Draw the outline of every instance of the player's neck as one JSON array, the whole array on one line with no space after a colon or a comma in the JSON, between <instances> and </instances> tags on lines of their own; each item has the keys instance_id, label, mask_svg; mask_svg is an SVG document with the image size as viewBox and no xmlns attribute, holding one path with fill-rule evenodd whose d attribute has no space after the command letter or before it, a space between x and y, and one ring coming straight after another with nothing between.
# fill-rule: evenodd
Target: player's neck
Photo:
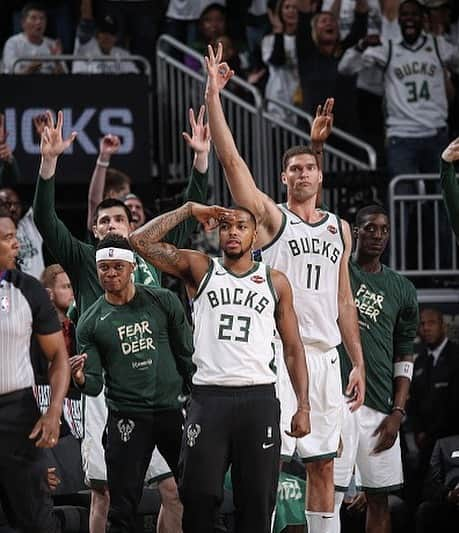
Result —
<instances>
[{"instance_id":1,"label":"player's neck","mask_svg":"<svg viewBox=\"0 0 459 533\"><path fill-rule=\"evenodd\" d=\"M288 200L287 205L288 209L297 215L303 220L309 223L313 223L317 222L323 218L323 214L316 208L316 195L306 200L301 202L295 201L295 199L291 197Z\"/></svg>"},{"instance_id":2,"label":"player's neck","mask_svg":"<svg viewBox=\"0 0 459 533\"><path fill-rule=\"evenodd\" d=\"M357 263L363 271L370 273L378 273L382 271L382 264L379 257L367 257L357 253L354 257Z\"/></svg>"},{"instance_id":3,"label":"player's neck","mask_svg":"<svg viewBox=\"0 0 459 533\"><path fill-rule=\"evenodd\" d=\"M223 264L226 269L234 273L239 275L244 274L250 270L253 266L253 261L250 253L241 257L237 259L233 259L225 255L223 259Z\"/></svg>"},{"instance_id":4,"label":"player's neck","mask_svg":"<svg viewBox=\"0 0 459 533\"><path fill-rule=\"evenodd\" d=\"M113 305L123 305L129 302L135 295L135 291L136 291L134 283L129 283L126 288L123 289L118 292L111 292L105 291L105 298L107 302Z\"/></svg>"}]
</instances>

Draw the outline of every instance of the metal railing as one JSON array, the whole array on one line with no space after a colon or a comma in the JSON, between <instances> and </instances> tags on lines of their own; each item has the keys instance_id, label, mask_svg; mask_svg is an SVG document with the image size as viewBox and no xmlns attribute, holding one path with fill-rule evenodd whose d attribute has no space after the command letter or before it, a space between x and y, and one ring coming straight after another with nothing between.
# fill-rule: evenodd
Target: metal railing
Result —
<instances>
[{"instance_id":1,"label":"metal railing","mask_svg":"<svg viewBox=\"0 0 459 533\"><path fill-rule=\"evenodd\" d=\"M459 275L456 240L448 221L446 211L441 194L436 192L440 190L439 175L419 174L417 175L400 175L394 178L389 185L389 205L391 230L390 251L390 266L402 274L415 277L424 276L453 276Z\"/></svg>"},{"instance_id":2,"label":"metal railing","mask_svg":"<svg viewBox=\"0 0 459 533\"><path fill-rule=\"evenodd\" d=\"M27 55L19 57L13 64L12 74L20 74L15 70L19 64L26 62L38 62L42 63L59 62L69 62L80 61L88 63L98 62L107 63L113 63L118 66L118 72L114 72L114 74L120 73L121 63L131 62L132 63L140 63L143 68L143 72L148 78L150 86L152 79L151 67L148 61L145 57L137 55L121 56L115 56L97 55L91 56L67 54L57 54L55 55Z\"/></svg>"},{"instance_id":3,"label":"metal railing","mask_svg":"<svg viewBox=\"0 0 459 533\"><path fill-rule=\"evenodd\" d=\"M308 133L312 118L301 110L284 103L274 102L295 114L295 120L287 121L265 110L266 102L257 89L239 77L235 76L231 79L232 89L222 91L222 105L238 149L251 171L259 187L276 201L282 201L283 189L280 180L282 153L292 145L309 143L310 137ZM159 158L162 165L162 175L180 179L188 175L192 156L178 133L186 130L188 126L185 110L189 107L196 109L203 103L206 78L203 56L170 36L162 34L157 43L158 119L162 129L159 139ZM338 130L335 136L352 144L361 153L362 157L352 156L327 142L324 152L324 172L333 171L374 170L376 166L376 154L372 147ZM230 199L223 175L214 153L210 160L210 182L213 189L212 200L227 206ZM187 58L192 58L194 64L200 66L199 72L187 66Z\"/></svg>"}]
</instances>

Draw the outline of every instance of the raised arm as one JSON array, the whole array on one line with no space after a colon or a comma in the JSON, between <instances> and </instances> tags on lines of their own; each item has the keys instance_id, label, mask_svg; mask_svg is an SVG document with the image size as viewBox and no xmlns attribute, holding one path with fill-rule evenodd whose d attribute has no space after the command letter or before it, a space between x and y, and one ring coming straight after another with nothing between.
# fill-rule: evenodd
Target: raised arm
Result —
<instances>
[{"instance_id":1,"label":"raised arm","mask_svg":"<svg viewBox=\"0 0 459 533\"><path fill-rule=\"evenodd\" d=\"M349 403L351 411L354 411L362 405L365 397L365 372L362 348L360 338L357 312L354 299L351 288L348 264L351 252L352 244L350 229L347 222L342 221L342 225L344 244L344 252L341 259L339 275L338 304L338 323L344 345L347 353L352 363L353 367L349 377L346 393L350 398Z\"/></svg>"},{"instance_id":2,"label":"raised arm","mask_svg":"<svg viewBox=\"0 0 459 533\"><path fill-rule=\"evenodd\" d=\"M103 196L105 185L107 169L109 166L111 157L117 152L120 146L120 139L116 136L108 134L101 139L99 147L99 154L94 168L89 187L88 194L87 228L91 233L93 227L95 210L99 203L103 200Z\"/></svg>"},{"instance_id":3,"label":"raised arm","mask_svg":"<svg viewBox=\"0 0 459 533\"><path fill-rule=\"evenodd\" d=\"M308 388L308 373L303 344L300 337L298 326L297 317L293 305L293 299L291 287L285 275L277 270L271 270L271 277L278 299L275 315L276 325L283 344L283 352L286 365L297 399L297 410L292 419L291 430L288 434L295 437L302 437L310 432L310 424L309 415L310 409Z\"/></svg>"},{"instance_id":4,"label":"raised arm","mask_svg":"<svg viewBox=\"0 0 459 533\"><path fill-rule=\"evenodd\" d=\"M459 187L454 166L454 162L459 160L459 137L448 145L441 155L441 164L440 166L441 172L440 176L443 199L445 203L450 223L458 241L459 241Z\"/></svg>"},{"instance_id":5,"label":"raised arm","mask_svg":"<svg viewBox=\"0 0 459 533\"><path fill-rule=\"evenodd\" d=\"M189 108L189 119L191 130L191 136L186 132L182 133L183 137L189 146L194 152L194 160L188 184L182 196L182 204L189 201L203 203L207 202L208 180L208 156L210 149L210 134L208 124L204 123L205 106L201 106L197 118L194 113L193 109ZM197 223L194 218L189 218L174 228L165 236L164 240L169 243L179 248L181 248L185 246L190 236L196 229Z\"/></svg>"},{"instance_id":6,"label":"raised arm","mask_svg":"<svg viewBox=\"0 0 459 533\"><path fill-rule=\"evenodd\" d=\"M259 246L270 242L278 232L282 223L282 216L280 211L272 200L265 194L258 189L250 171L238 151L225 117L220 99L220 91L233 74L226 63L219 63L223 50L220 42L216 56L211 46L207 47L209 55L206 59L208 78L206 97L211 135L220 161L224 169L227 182L233 198L237 204L250 210L255 216L259 223L257 245Z\"/></svg>"},{"instance_id":7,"label":"raised arm","mask_svg":"<svg viewBox=\"0 0 459 533\"><path fill-rule=\"evenodd\" d=\"M193 202L188 202L179 208L161 215L139 228L129 236L129 240L134 249L147 261L162 271L184 280L188 288L192 291L197 288L208 268L210 259L207 255L195 251L180 249L169 243L161 242L170 231L179 224L192 217L203 224L209 230L215 228L219 219L233 216L229 210L216 206L207 207Z\"/></svg>"},{"instance_id":8,"label":"raised arm","mask_svg":"<svg viewBox=\"0 0 459 533\"><path fill-rule=\"evenodd\" d=\"M15 187L19 181L20 177L20 171L11 149L7 142L8 132L6 131L4 114L0 113L0 187Z\"/></svg>"},{"instance_id":9,"label":"raised arm","mask_svg":"<svg viewBox=\"0 0 459 533\"><path fill-rule=\"evenodd\" d=\"M33 211L34 221L47 247L57 262L59 262L68 273L72 274L82 258L81 249L84 244L74 238L68 229L57 216L55 209L55 184L54 175L56 168L58 156L72 143L76 136L76 131L66 140L62 140L62 112L58 112L58 120L56 126L49 110L46 114L46 125L43 129L40 147L42 156L41 158L40 173L37 181L33 205Z\"/></svg>"}]
</instances>

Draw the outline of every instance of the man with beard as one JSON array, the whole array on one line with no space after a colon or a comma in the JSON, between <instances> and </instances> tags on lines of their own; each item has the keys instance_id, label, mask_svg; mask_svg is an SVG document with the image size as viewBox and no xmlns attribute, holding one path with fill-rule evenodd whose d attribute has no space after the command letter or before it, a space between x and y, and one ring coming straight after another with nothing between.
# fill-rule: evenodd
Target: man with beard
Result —
<instances>
[{"instance_id":1,"label":"man with beard","mask_svg":"<svg viewBox=\"0 0 459 533\"><path fill-rule=\"evenodd\" d=\"M303 146L292 147L284 154L281 178L287 189L287 204L278 205L257 187L250 171L238 152L225 118L219 94L232 74L226 63L220 63L221 49L215 54L209 46L209 56L206 60L209 79L206 96L212 138L234 199L239 204L254 213L258 224L255 247L259 249L264 262L286 274L293 288L295 310L298 316L301 338L306 351L307 363L310 372L311 434L301 439L293 439L282 433L282 454L285 459L291 458L296 450L306 465L308 485L306 507L306 516L310 533L327 533L334 509L333 460L339 449L343 403L340 371L336 347L343 340L353 365L346 391L349 396L349 406L353 411L362 404L365 393L365 373L355 305L349 281L348 262L351 251L351 235L349 225L332 213L315 208L322 179L320 168L321 146L317 145L311 148ZM281 427L285 428L295 410L295 398L283 364L282 343L275 338L278 393L282 407ZM323 115L317 115L326 131L331 118L327 103Z\"/></svg>"},{"instance_id":2,"label":"man with beard","mask_svg":"<svg viewBox=\"0 0 459 533\"><path fill-rule=\"evenodd\" d=\"M417 295L414 286L409 280L382 264L380 260L388 242L390 229L388 215L382 207L373 205L362 209L357 213L354 234L356 245L355 253L350 262L350 279L359 317L360 331L366 370L366 394L364 404L356 413L345 413L342 432L343 444L343 455L335 461L336 502L339 506L348 487L355 467L357 489L366 492L367 505L366 532L387 533L391 531L388 494L401 488L403 483L399 428L405 414L405 407L413 370L413 345L416 334L418 315ZM341 367L344 381L350 370L345 348L340 346ZM334 520L339 521L339 514L336 512Z\"/></svg>"},{"instance_id":3,"label":"man with beard","mask_svg":"<svg viewBox=\"0 0 459 533\"><path fill-rule=\"evenodd\" d=\"M280 452L279 404L275 392L274 352L273 348L274 330L278 331L283 344L285 361L296 396L296 409L291 420L290 435L298 439L309 433L308 378L304 350L299 334L290 285L284 274L252 260L252 248L257 236L255 216L244 208L225 209L188 202L180 208L156 218L131 234L130 240L135 250L158 268L184 281L189 296L192 300L195 351L192 357L197 369L193 377L193 387L182 442L179 489L184 508L183 533L213 533L215 518L222 500L224 475L230 465L234 495L236 530L241 533L269 533L276 499ZM179 249L161 241L171 228L192 216L207 225L218 219L220 242L224 257L217 259L196 251Z\"/></svg>"}]
</instances>

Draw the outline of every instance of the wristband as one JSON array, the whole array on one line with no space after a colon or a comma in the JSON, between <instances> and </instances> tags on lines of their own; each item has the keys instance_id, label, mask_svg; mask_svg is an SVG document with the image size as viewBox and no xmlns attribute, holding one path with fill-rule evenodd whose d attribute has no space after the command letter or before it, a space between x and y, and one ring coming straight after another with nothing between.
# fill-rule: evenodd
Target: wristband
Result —
<instances>
[{"instance_id":1,"label":"wristband","mask_svg":"<svg viewBox=\"0 0 459 533\"><path fill-rule=\"evenodd\" d=\"M108 168L109 167L109 163L108 161L106 162L101 160L100 157L99 157L96 162L96 165L100 166L104 168Z\"/></svg>"},{"instance_id":2,"label":"wristband","mask_svg":"<svg viewBox=\"0 0 459 533\"><path fill-rule=\"evenodd\" d=\"M402 361L394 363L394 367L393 378L402 377L406 378L411 381L413 373L413 366L414 368L413 362L409 361Z\"/></svg>"},{"instance_id":3,"label":"wristband","mask_svg":"<svg viewBox=\"0 0 459 533\"><path fill-rule=\"evenodd\" d=\"M405 409L399 406L394 406L392 409L392 413L396 412L397 411L401 413L404 418L406 416L406 412Z\"/></svg>"}]
</instances>

